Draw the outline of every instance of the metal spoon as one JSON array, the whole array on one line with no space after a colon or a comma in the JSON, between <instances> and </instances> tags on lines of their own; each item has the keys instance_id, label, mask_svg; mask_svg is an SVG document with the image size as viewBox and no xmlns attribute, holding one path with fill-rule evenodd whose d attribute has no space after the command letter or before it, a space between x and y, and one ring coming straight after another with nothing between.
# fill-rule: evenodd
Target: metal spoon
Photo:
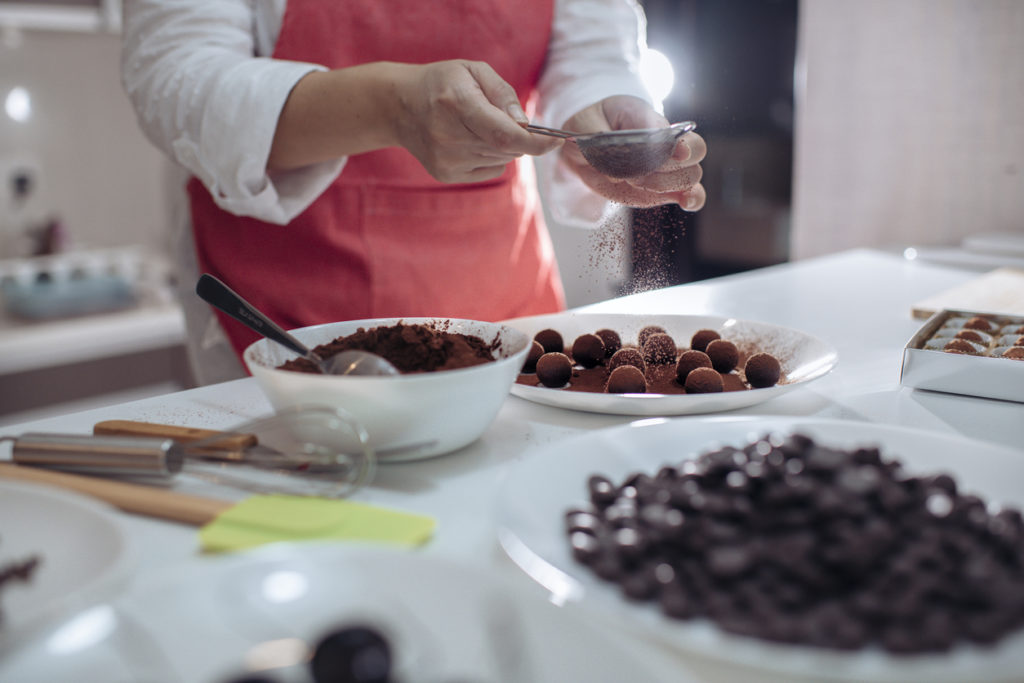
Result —
<instances>
[{"instance_id":1,"label":"metal spoon","mask_svg":"<svg viewBox=\"0 0 1024 683\"><path fill-rule=\"evenodd\" d=\"M202 274L197 282L196 293L204 300L263 336L296 352L315 364L322 374L329 375L395 375L400 374L397 368L381 356L363 350L347 350L326 358L321 357L275 323L217 278L208 274Z\"/></svg>"},{"instance_id":2,"label":"metal spoon","mask_svg":"<svg viewBox=\"0 0 1024 683\"><path fill-rule=\"evenodd\" d=\"M618 130L584 134L530 124L524 126L528 131L574 141L587 162L599 172L607 176L617 178L639 177L656 171L670 158L679 138L696 128L694 121L685 121L662 128Z\"/></svg>"}]
</instances>

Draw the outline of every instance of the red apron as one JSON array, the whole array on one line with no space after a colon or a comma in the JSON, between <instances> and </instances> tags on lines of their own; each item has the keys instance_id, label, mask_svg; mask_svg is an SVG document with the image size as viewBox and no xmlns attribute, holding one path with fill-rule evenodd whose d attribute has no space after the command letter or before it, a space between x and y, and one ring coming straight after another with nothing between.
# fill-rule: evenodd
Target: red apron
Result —
<instances>
[{"instance_id":1,"label":"red apron","mask_svg":"<svg viewBox=\"0 0 1024 683\"><path fill-rule=\"evenodd\" d=\"M434 180L411 154L400 147L352 156L341 174L312 205L285 227L234 215L218 208L204 186L194 177L188 185L199 268L219 277L286 329L328 322L376 317L439 316L491 320L559 311L565 306L551 243L542 218L530 167L512 163L499 179L476 184L446 185ZM528 112L545 55L551 27L552 0L386 0L289 0L273 57L315 63L336 68L377 61L422 63L459 58L488 62L517 91ZM217 311L235 350L240 353L258 335Z\"/></svg>"}]
</instances>

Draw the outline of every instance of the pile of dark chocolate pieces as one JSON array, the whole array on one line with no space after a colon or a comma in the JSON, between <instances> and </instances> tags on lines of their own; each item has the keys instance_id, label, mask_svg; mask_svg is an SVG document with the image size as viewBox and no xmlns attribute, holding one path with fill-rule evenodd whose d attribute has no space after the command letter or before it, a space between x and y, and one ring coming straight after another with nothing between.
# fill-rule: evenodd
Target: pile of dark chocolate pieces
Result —
<instances>
[{"instance_id":1,"label":"pile of dark chocolate pieces","mask_svg":"<svg viewBox=\"0 0 1024 683\"><path fill-rule=\"evenodd\" d=\"M588 480L589 504L566 512L566 527L574 558L606 580L617 582L628 599L657 602L664 614L681 619L708 618L728 632L774 641L849 650L875 645L894 653L942 652L963 641L989 644L1024 625L1024 521L1018 509L991 510L981 498L960 492L950 475L908 476L898 460L885 460L877 448L842 450L821 446L805 435L766 436L741 448L721 448L651 474L634 473L619 484L597 474Z\"/></svg>"}]
</instances>

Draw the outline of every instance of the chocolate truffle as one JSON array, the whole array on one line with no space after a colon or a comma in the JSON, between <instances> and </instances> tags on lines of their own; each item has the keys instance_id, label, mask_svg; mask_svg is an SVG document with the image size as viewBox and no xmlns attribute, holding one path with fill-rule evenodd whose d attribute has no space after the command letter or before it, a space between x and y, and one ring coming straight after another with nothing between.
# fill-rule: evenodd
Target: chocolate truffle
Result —
<instances>
[{"instance_id":1,"label":"chocolate truffle","mask_svg":"<svg viewBox=\"0 0 1024 683\"><path fill-rule=\"evenodd\" d=\"M636 367L645 373L646 369L646 364L640 351L634 348L623 348L618 351L609 359L608 364L609 371L621 366L628 365Z\"/></svg>"},{"instance_id":2,"label":"chocolate truffle","mask_svg":"<svg viewBox=\"0 0 1024 683\"><path fill-rule=\"evenodd\" d=\"M553 329L546 329L539 332L535 335L534 340L540 343L546 353L560 353L564 351L564 344L563 339L560 333Z\"/></svg>"},{"instance_id":3,"label":"chocolate truffle","mask_svg":"<svg viewBox=\"0 0 1024 683\"><path fill-rule=\"evenodd\" d=\"M577 337L572 346L572 356L574 361L585 368L592 368L598 365L605 357L605 345L601 338L595 334L585 334Z\"/></svg>"},{"instance_id":4,"label":"chocolate truffle","mask_svg":"<svg viewBox=\"0 0 1024 683\"><path fill-rule=\"evenodd\" d=\"M645 362L652 364L669 364L675 362L677 349L674 339L666 333L656 333L647 337L646 343L642 347Z\"/></svg>"},{"instance_id":5,"label":"chocolate truffle","mask_svg":"<svg viewBox=\"0 0 1024 683\"><path fill-rule=\"evenodd\" d=\"M687 375L684 385L687 393L711 393L722 392L725 388L720 374L712 368L701 367L693 370Z\"/></svg>"},{"instance_id":6,"label":"chocolate truffle","mask_svg":"<svg viewBox=\"0 0 1024 683\"><path fill-rule=\"evenodd\" d=\"M616 331L605 328L595 332L596 335L601 338L605 346L605 354L606 358L610 358L615 352L622 348L621 337Z\"/></svg>"},{"instance_id":7,"label":"chocolate truffle","mask_svg":"<svg viewBox=\"0 0 1024 683\"><path fill-rule=\"evenodd\" d=\"M1007 349L1003 352L1002 357L1012 359L1020 360L1024 360L1024 346L1014 346Z\"/></svg>"},{"instance_id":8,"label":"chocolate truffle","mask_svg":"<svg viewBox=\"0 0 1024 683\"><path fill-rule=\"evenodd\" d=\"M747 359L744 369L744 373L749 384L755 388L766 388L774 385L779 381L781 374L781 367L779 361L769 353L756 353Z\"/></svg>"},{"instance_id":9,"label":"chocolate truffle","mask_svg":"<svg viewBox=\"0 0 1024 683\"><path fill-rule=\"evenodd\" d=\"M714 340L720 339L719 333L713 330L707 329L703 329L696 332L691 339L691 349L704 352L708 344Z\"/></svg>"},{"instance_id":10,"label":"chocolate truffle","mask_svg":"<svg viewBox=\"0 0 1024 683\"><path fill-rule=\"evenodd\" d=\"M962 339L953 339L944 345L943 351L951 353L955 353L976 355L977 351L976 347L966 340Z\"/></svg>"},{"instance_id":11,"label":"chocolate truffle","mask_svg":"<svg viewBox=\"0 0 1024 683\"><path fill-rule=\"evenodd\" d=\"M1014 342L1013 346L1024 346L1024 335L1022 335L1017 338Z\"/></svg>"},{"instance_id":12,"label":"chocolate truffle","mask_svg":"<svg viewBox=\"0 0 1024 683\"><path fill-rule=\"evenodd\" d=\"M642 348L644 347L648 338L655 334L664 333L668 332L663 327L655 325L649 325L642 328L638 334L638 345Z\"/></svg>"},{"instance_id":13,"label":"chocolate truffle","mask_svg":"<svg viewBox=\"0 0 1024 683\"><path fill-rule=\"evenodd\" d=\"M698 368L712 368L713 366L710 358L705 352L693 350L688 350L680 354L676 367L676 375L679 382L685 384L686 378L690 372Z\"/></svg>"},{"instance_id":14,"label":"chocolate truffle","mask_svg":"<svg viewBox=\"0 0 1024 683\"><path fill-rule=\"evenodd\" d=\"M979 343L983 343L985 340L977 330L971 329L962 329L954 336L957 338Z\"/></svg>"},{"instance_id":15,"label":"chocolate truffle","mask_svg":"<svg viewBox=\"0 0 1024 683\"><path fill-rule=\"evenodd\" d=\"M711 361L713 368L721 373L728 373L735 369L739 362L739 353L737 347L732 342L721 339L711 341L707 346L706 353Z\"/></svg>"},{"instance_id":16,"label":"chocolate truffle","mask_svg":"<svg viewBox=\"0 0 1024 683\"><path fill-rule=\"evenodd\" d=\"M545 354L537 361L536 370L537 377L544 386L551 388L559 388L564 386L568 383L572 373L572 361L565 354L558 352L550 352Z\"/></svg>"},{"instance_id":17,"label":"chocolate truffle","mask_svg":"<svg viewBox=\"0 0 1024 683\"><path fill-rule=\"evenodd\" d=\"M992 329L992 323L988 320L979 316L975 316L966 321L963 326L964 329L972 329L988 331Z\"/></svg>"},{"instance_id":18,"label":"chocolate truffle","mask_svg":"<svg viewBox=\"0 0 1024 683\"><path fill-rule=\"evenodd\" d=\"M540 343L532 340L531 345L523 365L521 372L526 373L534 373L536 370L536 366L539 359L544 353L544 349Z\"/></svg>"},{"instance_id":19,"label":"chocolate truffle","mask_svg":"<svg viewBox=\"0 0 1024 683\"><path fill-rule=\"evenodd\" d=\"M645 378L643 372L634 366L628 365L623 365L614 369L609 376L606 387L607 393L645 393L647 387Z\"/></svg>"}]
</instances>

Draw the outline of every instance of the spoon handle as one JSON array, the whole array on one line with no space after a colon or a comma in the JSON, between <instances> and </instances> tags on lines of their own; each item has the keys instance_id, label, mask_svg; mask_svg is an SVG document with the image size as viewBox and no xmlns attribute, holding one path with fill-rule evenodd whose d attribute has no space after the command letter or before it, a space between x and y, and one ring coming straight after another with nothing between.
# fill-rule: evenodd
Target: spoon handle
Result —
<instances>
[{"instance_id":1,"label":"spoon handle","mask_svg":"<svg viewBox=\"0 0 1024 683\"><path fill-rule=\"evenodd\" d=\"M559 138L568 139L573 138L578 134L558 129L550 128L534 124L523 124L523 126L527 131Z\"/></svg>"},{"instance_id":2,"label":"spoon handle","mask_svg":"<svg viewBox=\"0 0 1024 683\"><path fill-rule=\"evenodd\" d=\"M196 284L196 294L204 300L263 336L283 345L305 357L312 357L312 351L268 318L216 277L203 273Z\"/></svg>"}]
</instances>

